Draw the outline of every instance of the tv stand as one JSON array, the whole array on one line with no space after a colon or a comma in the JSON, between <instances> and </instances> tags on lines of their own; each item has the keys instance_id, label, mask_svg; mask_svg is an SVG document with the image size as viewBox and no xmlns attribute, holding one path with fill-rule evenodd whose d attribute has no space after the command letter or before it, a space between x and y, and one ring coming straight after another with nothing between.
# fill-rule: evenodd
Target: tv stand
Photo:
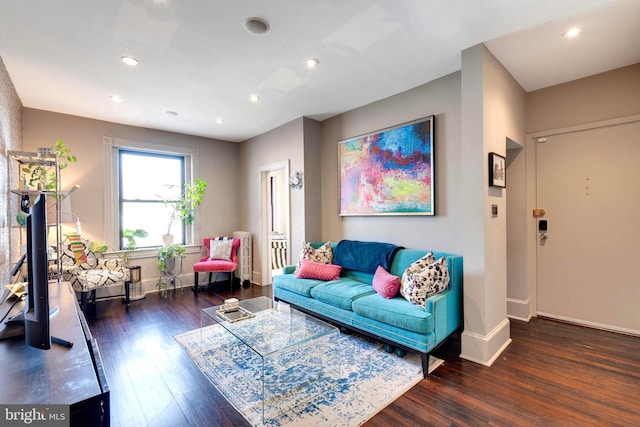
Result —
<instances>
[{"instance_id":1,"label":"tv stand","mask_svg":"<svg viewBox=\"0 0 640 427\"><path fill-rule=\"evenodd\" d=\"M5 323L5 327L0 332L0 340L8 338L21 337L25 337L24 322L24 312L21 312L7 320ZM73 346L73 342L62 339L57 337L51 336L51 342L65 347L70 348ZM54 308L49 310L49 318L53 317L59 310L59 306L55 306Z\"/></svg>"},{"instance_id":2,"label":"tv stand","mask_svg":"<svg viewBox=\"0 0 640 427\"><path fill-rule=\"evenodd\" d=\"M52 335L69 338L59 342L52 336L52 341L62 345L52 346L48 351L28 346L23 339L9 339L0 341L0 365L5 367L0 385L0 394L3 404L31 405L36 404L55 404L70 405L70 426L110 426L110 393L96 341L92 337L83 315L78 305L75 293L68 282L49 282L49 301L52 306L58 306L59 310L50 320L50 330ZM8 301L0 305L0 313L6 312L12 305ZM21 310L17 303L12 311L17 312ZM0 328L12 327L16 326L0 324Z\"/></svg>"}]
</instances>

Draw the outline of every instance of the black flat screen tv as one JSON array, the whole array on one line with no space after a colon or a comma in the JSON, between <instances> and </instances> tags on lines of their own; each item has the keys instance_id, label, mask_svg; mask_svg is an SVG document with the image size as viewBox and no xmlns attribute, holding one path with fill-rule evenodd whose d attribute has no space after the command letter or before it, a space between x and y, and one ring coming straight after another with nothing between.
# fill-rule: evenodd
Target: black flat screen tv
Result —
<instances>
[{"instance_id":1,"label":"black flat screen tv","mask_svg":"<svg viewBox=\"0 0 640 427\"><path fill-rule=\"evenodd\" d=\"M46 202L46 195L41 193L31 207L26 225L27 231L27 290L23 315L24 319L25 341L30 346L42 349L50 349L51 345L48 287L47 227Z\"/></svg>"}]
</instances>

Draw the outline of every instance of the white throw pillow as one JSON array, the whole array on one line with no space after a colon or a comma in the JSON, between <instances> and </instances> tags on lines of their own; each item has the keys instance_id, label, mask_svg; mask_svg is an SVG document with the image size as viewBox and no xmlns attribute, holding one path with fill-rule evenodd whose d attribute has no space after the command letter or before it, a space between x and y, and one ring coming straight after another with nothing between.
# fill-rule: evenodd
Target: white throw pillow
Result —
<instances>
[{"instance_id":1,"label":"white throw pillow","mask_svg":"<svg viewBox=\"0 0 640 427\"><path fill-rule=\"evenodd\" d=\"M221 238L216 238L210 239L210 255L208 259L209 261L214 260L225 260L230 261L233 244L233 237L223 237Z\"/></svg>"},{"instance_id":2,"label":"white throw pillow","mask_svg":"<svg viewBox=\"0 0 640 427\"><path fill-rule=\"evenodd\" d=\"M447 288L450 280L446 258L442 257L422 270L412 271L407 270L402 274L400 294L411 303L424 307L428 298L441 292Z\"/></svg>"}]
</instances>

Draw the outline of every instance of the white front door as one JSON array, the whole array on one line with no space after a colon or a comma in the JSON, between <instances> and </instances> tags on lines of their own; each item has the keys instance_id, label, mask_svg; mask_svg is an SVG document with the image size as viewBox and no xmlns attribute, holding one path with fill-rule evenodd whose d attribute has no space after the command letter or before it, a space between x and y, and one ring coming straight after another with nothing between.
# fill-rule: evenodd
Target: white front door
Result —
<instances>
[{"instance_id":1,"label":"white front door","mask_svg":"<svg viewBox=\"0 0 640 427\"><path fill-rule=\"evenodd\" d=\"M537 219L547 221L547 231L538 231L537 254L537 310L538 314L608 329L640 333L640 121L549 136L546 142L536 144L537 174L537 207L546 211L545 215Z\"/></svg>"}]
</instances>

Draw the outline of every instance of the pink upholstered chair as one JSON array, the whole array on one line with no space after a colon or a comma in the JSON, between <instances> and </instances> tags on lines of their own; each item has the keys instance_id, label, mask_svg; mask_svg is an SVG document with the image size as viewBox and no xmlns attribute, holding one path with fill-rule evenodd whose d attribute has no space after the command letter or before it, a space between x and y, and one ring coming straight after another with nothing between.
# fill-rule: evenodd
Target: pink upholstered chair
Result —
<instances>
[{"instance_id":1,"label":"pink upholstered chair","mask_svg":"<svg viewBox=\"0 0 640 427\"><path fill-rule=\"evenodd\" d=\"M209 273L208 283L210 286L213 273L217 273L224 272L229 273L229 282L231 287L233 287L233 272L238 268L238 260L237 253L240 243L240 239L228 237L222 238L216 236L213 240L232 239L233 241L229 259L223 259L225 257L220 257L221 259L211 259L212 255L211 244L212 238L203 238L203 245L207 250L207 255L203 257L193 265L194 273L194 292L198 292L199 282L198 284L199 273ZM215 248L214 249L214 258L216 257Z\"/></svg>"}]
</instances>

